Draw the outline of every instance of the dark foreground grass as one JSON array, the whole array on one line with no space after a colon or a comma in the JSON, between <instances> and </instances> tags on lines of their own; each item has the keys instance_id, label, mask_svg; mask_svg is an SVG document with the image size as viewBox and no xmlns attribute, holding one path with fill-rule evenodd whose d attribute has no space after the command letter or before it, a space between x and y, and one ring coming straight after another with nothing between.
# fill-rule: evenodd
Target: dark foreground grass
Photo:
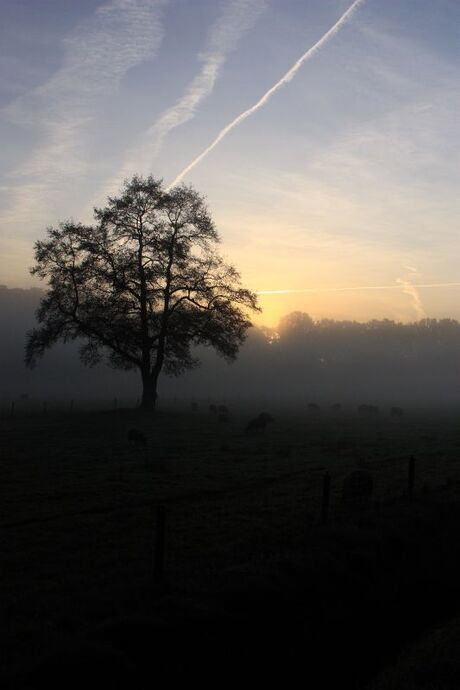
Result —
<instances>
[{"instance_id":1,"label":"dark foreground grass","mask_svg":"<svg viewBox=\"0 0 460 690\"><path fill-rule=\"evenodd\" d=\"M431 415L365 421L352 415L316 417L281 415L265 433L247 435L242 432L248 416L235 414L226 423L206 414L161 412L152 419L132 410L107 413L51 414L4 420L0 442L0 510L3 676L14 687L79 687L83 684L150 686L164 676L172 682L196 675L203 684L222 686L226 681L243 682L246 666L253 682L282 677L291 685L294 673L302 673L306 685L319 673L325 683L340 683L345 687L364 687L390 660L395 662L406 644L455 614L458 607L460 508L457 502L460 477L458 457L460 439L456 418ZM375 476L374 502L367 512L351 517L343 513L339 491L345 474L364 466ZM166 507L166 580L160 589L152 583L155 509L160 504ZM331 521L327 529L318 525L323 473L327 469L332 475ZM412 506L404 499L408 458L416 456L416 500ZM133 426L143 431L149 441L146 449L129 446L126 432Z\"/></svg>"}]
</instances>

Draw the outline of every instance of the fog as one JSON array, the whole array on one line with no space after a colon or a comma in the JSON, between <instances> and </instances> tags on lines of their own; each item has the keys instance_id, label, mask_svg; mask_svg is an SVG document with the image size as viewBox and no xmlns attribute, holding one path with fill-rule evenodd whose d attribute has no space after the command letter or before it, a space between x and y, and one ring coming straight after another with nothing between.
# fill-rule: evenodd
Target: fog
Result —
<instances>
[{"instance_id":1,"label":"fog","mask_svg":"<svg viewBox=\"0 0 460 690\"><path fill-rule=\"evenodd\" d=\"M321 405L369 403L373 404L442 406L460 403L460 323L451 319L425 319L415 323L403 324L388 320L360 323L351 321L313 320L305 313L295 312L284 317L277 329L252 328L236 362L229 364L207 349L199 349L200 367L176 379L161 377L160 397L208 398L222 400L257 398L304 403L315 402ZM110 400L115 396L135 400L140 393L140 376L135 372L129 373L116 371L104 365L88 368L79 363L77 342L58 346L48 352L32 371L23 364L26 332L35 325L35 314L42 292L37 289L10 289L0 286L0 313L2 328L0 347L0 399L13 400L27 395L30 399L87 399Z\"/></svg>"}]
</instances>

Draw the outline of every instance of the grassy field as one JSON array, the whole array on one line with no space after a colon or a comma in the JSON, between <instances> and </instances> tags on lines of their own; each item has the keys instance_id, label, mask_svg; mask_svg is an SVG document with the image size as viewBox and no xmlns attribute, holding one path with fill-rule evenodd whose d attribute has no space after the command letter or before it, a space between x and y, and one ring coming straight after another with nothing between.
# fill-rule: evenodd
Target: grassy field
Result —
<instances>
[{"instance_id":1,"label":"grassy field","mask_svg":"<svg viewBox=\"0 0 460 690\"><path fill-rule=\"evenodd\" d=\"M382 415L377 419L363 419L352 411L336 415L274 410L275 422L264 432L244 434L245 423L261 409L231 410L229 421L221 422L203 408L193 411L186 406L162 410L152 418L130 409L105 412L51 411L3 419L0 440L0 531L2 558L1 575L4 638L2 648L5 676L10 679L42 658L57 644L72 640L128 615L143 616L166 625L247 610L268 598L271 611L278 611L276 602L290 599L290 607L302 609L305 582L310 582L310 592L323 591L326 582L334 595L328 606L337 614L336 594L344 609L353 608L351 590L377 591L383 601L408 578L395 567L383 585L377 578L378 558L402 565L394 533L403 544L416 544L421 554L407 565L407 577L433 561L432 547L438 549L438 530L446 544L436 569L438 588L443 581L451 599L455 578L444 576L452 555L446 520L455 534L460 481L458 416L408 413L401 420ZM341 489L344 477L355 468L366 468L374 477L373 502L367 513L351 518L342 508ZM155 591L152 582L156 506L166 508L166 579L163 591ZM329 530L318 526L324 471L333 478ZM407 464L410 455L416 457L416 501L411 507L402 498L407 486ZM425 612L427 625L457 605L449 600ZM144 432L148 442L144 449L128 444L128 430L134 427ZM360 616L365 608L355 606Z\"/></svg>"}]
</instances>

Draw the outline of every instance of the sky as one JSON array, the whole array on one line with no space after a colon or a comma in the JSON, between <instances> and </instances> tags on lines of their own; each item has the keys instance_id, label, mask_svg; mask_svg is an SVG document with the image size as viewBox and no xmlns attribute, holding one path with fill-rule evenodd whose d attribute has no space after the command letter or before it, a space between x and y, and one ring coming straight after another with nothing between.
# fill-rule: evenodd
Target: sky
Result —
<instances>
[{"instance_id":1,"label":"sky","mask_svg":"<svg viewBox=\"0 0 460 690\"><path fill-rule=\"evenodd\" d=\"M133 174L152 174L170 185L198 159L182 180L203 192L222 238L221 252L240 270L244 285L259 292L263 311L256 321L274 327L283 314L300 309L315 318L415 320L421 318L460 317L460 136L460 41L460 1L452 0L247 0L0 0L0 284L21 288L39 284L28 273L33 261L33 244L51 226L69 218L90 223L94 204L99 206ZM283 83L283 77L319 41L318 45ZM206 156L199 159L223 130L224 135Z\"/></svg>"}]
</instances>

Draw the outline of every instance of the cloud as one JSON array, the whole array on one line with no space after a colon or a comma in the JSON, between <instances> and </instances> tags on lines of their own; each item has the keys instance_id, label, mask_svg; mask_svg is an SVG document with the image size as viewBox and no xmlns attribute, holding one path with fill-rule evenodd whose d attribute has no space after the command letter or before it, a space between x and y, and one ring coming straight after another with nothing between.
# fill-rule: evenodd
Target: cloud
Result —
<instances>
[{"instance_id":1,"label":"cloud","mask_svg":"<svg viewBox=\"0 0 460 690\"><path fill-rule=\"evenodd\" d=\"M211 27L209 31L204 52L200 56L201 67L180 98L159 116L142 137L142 142L129 153L116 177L110 180L106 186L107 193L114 192L122 182L136 171L147 171L160 149L165 138L175 129L193 118L196 114L200 105L212 92L228 56L236 47L243 34L252 27L267 6L267 0L230 0L226 4L222 13Z\"/></svg>"},{"instance_id":2,"label":"cloud","mask_svg":"<svg viewBox=\"0 0 460 690\"><path fill-rule=\"evenodd\" d=\"M161 115L157 122L148 130L147 134L153 141L152 154L155 155L169 132L193 118L201 102L211 93L228 54L236 48L238 42L244 33L251 28L267 6L267 0L231 0L226 6L223 13L211 28L204 53L200 57L202 66L199 72L189 85L181 98Z\"/></svg>"},{"instance_id":3,"label":"cloud","mask_svg":"<svg viewBox=\"0 0 460 690\"><path fill-rule=\"evenodd\" d=\"M402 278L397 278L397 283L401 285L403 292L411 298L413 308L418 319L422 319L428 317L422 302L418 288L424 286L414 285L413 280L419 275L417 270L413 265L408 265L404 267L408 273L408 275Z\"/></svg>"},{"instance_id":4,"label":"cloud","mask_svg":"<svg viewBox=\"0 0 460 690\"><path fill-rule=\"evenodd\" d=\"M112 0L100 6L87 21L80 24L63 41L64 55L62 67L42 85L18 99L3 110L2 115L16 124L38 131L39 143L29 160L8 174L9 208L1 220L15 223L49 219L49 209L60 195L72 189L72 184L88 171L88 156L84 142L84 132L97 114L107 96L116 92L122 79L132 67L155 56L162 38L161 11L167 0Z\"/></svg>"},{"instance_id":5,"label":"cloud","mask_svg":"<svg viewBox=\"0 0 460 690\"><path fill-rule=\"evenodd\" d=\"M359 6L363 4L364 0L355 0L346 11L328 31L294 63L288 71L269 89L263 95L255 104L241 113L223 128L220 131L213 141L181 171L171 183L168 188L170 188L180 183L185 176L197 165L236 127L266 104L276 92L293 79L303 64L314 56L342 27L345 23L349 21Z\"/></svg>"}]
</instances>

